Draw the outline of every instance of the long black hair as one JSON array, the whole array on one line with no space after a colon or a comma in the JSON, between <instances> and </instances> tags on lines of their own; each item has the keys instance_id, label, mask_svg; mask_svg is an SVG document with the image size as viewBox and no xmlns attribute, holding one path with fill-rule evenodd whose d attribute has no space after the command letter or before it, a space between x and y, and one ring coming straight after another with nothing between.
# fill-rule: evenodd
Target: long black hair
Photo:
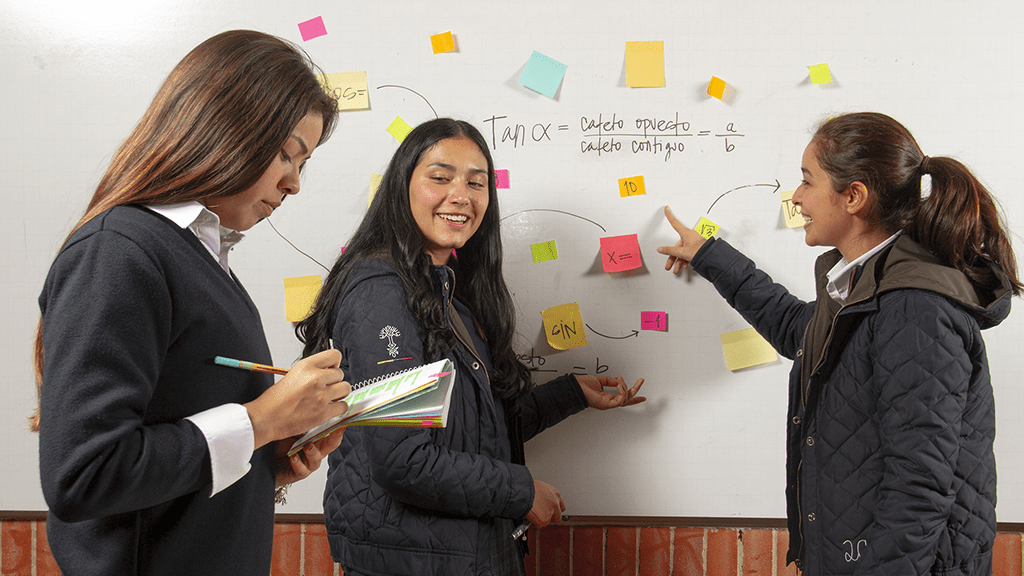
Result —
<instances>
[{"instance_id":1,"label":"long black hair","mask_svg":"<svg viewBox=\"0 0 1024 576\"><path fill-rule=\"evenodd\" d=\"M456 274L456 297L470 309L488 346L494 368L490 384L500 398L515 402L530 391L532 384L527 368L517 360L512 346L515 330L514 304L503 277L498 201L493 161L485 140L478 130L467 122L446 118L424 122L407 135L391 159L367 213L329 273L310 315L296 326L296 335L304 344L303 356L307 356L329 348L336 304L350 273L361 260L371 257L382 258L394 266L405 290L407 307L423 330L425 361L437 359L456 342L448 324L448 311L435 275L431 273L431 258L425 251L424 238L412 214L409 197L409 186L413 172L423 154L439 142L450 138L467 137L476 143L488 163L488 207L476 232L449 262Z\"/></svg>"}]
</instances>

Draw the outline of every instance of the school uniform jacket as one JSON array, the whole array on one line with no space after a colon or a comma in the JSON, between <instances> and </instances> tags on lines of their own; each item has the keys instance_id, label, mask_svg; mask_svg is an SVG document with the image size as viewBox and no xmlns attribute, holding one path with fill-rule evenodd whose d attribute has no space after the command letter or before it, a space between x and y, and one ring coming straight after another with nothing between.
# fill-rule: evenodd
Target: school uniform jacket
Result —
<instances>
[{"instance_id":1,"label":"school uniform jacket","mask_svg":"<svg viewBox=\"0 0 1024 576\"><path fill-rule=\"evenodd\" d=\"M691 261L695 271L711 281L722 296L784 356L793 359L788 417L787 495L790 542L788 561L797 561L807 575L991 575L995 532L996 474L993 445L995 431L994 400L981 330L999 324L1009 313L1011 295L1007 281L993 294L976 289L962 273L943 265L905 234L866 262L844 306L833 301L826 292L827 273L841 257L836 249L822 255L816 264L817 303L801 302L723 240L708 241Z\"/></svg>"},{"instance_id":2,"label":"school uniform jacket","mask_svg":"<svg viewBox=\"0 0 1024 576\"><path fill-rule=\"evenodd\" d=\"M257 309L235 277L220 267L193 233L142 207L124 205L100 214L74 233L55 259L40 297L45 354L39 442L42 489L49 509L47 532L50 548L65 575L265 575L269 571L273 537L274 449L272 444L253 453L251 470L241 479L211 497L211 468L207 442L198 428L186 418L218 405L251 401L272 384L270 375L216 366L212 359L218 355L270 364L271 358Z\"/></svg>"},{"instance_id":3,"label":"school uniform jacket","mask_svg":"<svg viewBox=\"0 0 1024 576\"><path fill-rule=\"evenodd\" d=\"M346 430L341 447L329 456L329 470L324 502L324 515L332 555L347 573L363 576L390 576L404 574L453 576L492 574L493 555L509 557L522 565L510 536L515 526L531 509L534 497L533 478L521 459L521 443L511 443L503 402L492 393L489 377L492 371L487 346L478 333L469 310L454 297L456 277L448 266L433 266L440 288L438 298L452 302L469 334L475 353L448 317L449 327L457 336L457 345L442 355L454 361L456 373L448 423L445 428L351 427ZM421 328L406 307L405 293L392 265L371 257L356 265L336 304L333 338L342 353L342 367L352 383L436 360L424 358ZM523 441L587 406L586 398L571 374L537 387L521 404Z\"/></svg>"}]
</instances>

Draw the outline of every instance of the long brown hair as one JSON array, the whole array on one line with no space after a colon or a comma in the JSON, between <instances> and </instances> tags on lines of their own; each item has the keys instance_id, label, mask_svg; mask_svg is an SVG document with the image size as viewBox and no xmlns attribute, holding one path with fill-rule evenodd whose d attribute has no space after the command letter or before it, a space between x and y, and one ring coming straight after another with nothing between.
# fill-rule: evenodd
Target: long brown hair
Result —
<instances>
[{"instance_id":1,"label":"long brown hair","mask_svg":"<svg viewBox=\"0 0 1024 576\"><path fill-rule=\"evenodd\" d=\"M1013 295L1020 295L1022 287L1017 275L1017 264L1005 226L995 199L966 166L953 158L925 156L913 136L902 124L885 114L864 112L841 115L830 119L819 127L812 139L816 147L818 162L828 175L834 190L842 191L858 180L871 191L875 200L872 215L889 234L902 230L949 266L956 268L981 287L993 290L1001 281L986 263L992 262L1007 276ZM926 174L931 177L931 193L922 199L921 178Z\"/></svg>"},{"instance_id":2,"label":"long brown hair","mask_svg":"<svg viewBox=\"0 0 1024 576\"><path fill-rule=\"evenodd\" d=\"M311 112L323 118L323 131L318 145L329 137L337 121L337 101L322 88L316 74L321 71L301 48L280 38L248 29L223 32L199 44L177 64L163 83L143 117L113 157L86 210L67 238L91 219L113 207L130 204L160 205L227 197L243 192L261 177L299 121ZM41 318L36 333L34 353L37 393L41 389L43 357ZM38 430L38 410L31 418L32 430Z\"/></svg>"}]
</instances>

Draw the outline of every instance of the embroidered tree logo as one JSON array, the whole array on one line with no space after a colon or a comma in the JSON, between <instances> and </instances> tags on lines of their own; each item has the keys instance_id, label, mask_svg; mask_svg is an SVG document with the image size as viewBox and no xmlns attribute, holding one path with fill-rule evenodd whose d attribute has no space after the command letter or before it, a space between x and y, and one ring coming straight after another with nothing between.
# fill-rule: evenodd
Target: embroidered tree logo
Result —
<instances>
[{"instance_id":1,"label":"embroidered tree logo","mask_svg":"<svg viewBox=\"0 0 1024 576\"><path fill-rule=\"evenodd\" d=\"M398 347L393 338L401 336L400 331L393 326L389 325L383 328L380 333L379 339L388 339L389 343L388 347L388 351L391 357L396 357L398 354Z\"/></svg>"}]
</instances>

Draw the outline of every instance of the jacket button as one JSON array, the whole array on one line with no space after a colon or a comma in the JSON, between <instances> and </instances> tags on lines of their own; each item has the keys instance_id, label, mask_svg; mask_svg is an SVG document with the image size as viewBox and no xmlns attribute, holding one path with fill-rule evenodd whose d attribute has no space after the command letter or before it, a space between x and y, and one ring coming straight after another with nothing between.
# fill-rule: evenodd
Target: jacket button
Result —
<instances>
[{"instance_id":1,"label":"jacket button","mask_svg":"<svg viewBox=\"0 0 1024 576\"><path fill-rule=\"evenodd\" d=\"M803 353L803 349L799 349L796 354L797 357L802 357Z\"/></svg>"},{"instance_id":2,"label":"jacket button","mask_svg":"<svg viewBox=\"0 0 1024 576\"><path fill-rule=\"evenodd\" d=\"M792 423L795 425L800 425L801 423L801 418L798 416L794 416L792 419Z\"/></svg>"},{"instance_id":3,"label":"jacket button","mask_svg":"<svg viewBox=\"0 0 1024 576\"><path fill-rule=\"evenodd\" d=\"M445 282L444 285L445 290L448 290L449 288L449 283L447 282Z\"/></svg>"},{"instance_id":4,"label":"jacket button","mask_svg":"<svg viewBox=\"0 0 1024 576\"><path fill-rule=\"evenodd\" d=\"M816 520L816 516L814 512L808 514L807 518L809 522L813 522Z\"/></svg>"},{"instance_id":5,"label":"jacket button","mask_svg":"<svg viewBox=\"0 0 1024 576\"><path fill-rule=\"evenodd\" d=\"M473 362L472 366L471 366L473 370L478 370L480 366L478 362Z\"/></svg>"},{"instance_id":6,"label":"jacket button","mask_svg":"<svg viewBox=\"0 0 1024 576\"><path fill-rule=\"evenodd\" d=\"M810 436L806 438L806 443L808 446L812 446L814 445L814 441L813 437L810 437Z\"/></svg>"}]
</instances>

